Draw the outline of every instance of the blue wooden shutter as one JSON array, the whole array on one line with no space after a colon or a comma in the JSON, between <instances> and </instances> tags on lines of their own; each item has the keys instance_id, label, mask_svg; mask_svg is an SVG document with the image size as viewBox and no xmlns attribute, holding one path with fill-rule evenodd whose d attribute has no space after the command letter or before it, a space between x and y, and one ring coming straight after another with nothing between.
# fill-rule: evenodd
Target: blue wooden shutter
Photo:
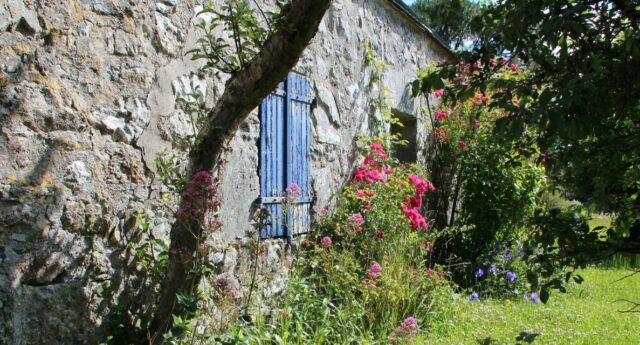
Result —
<instances>
[{"instance_id":1,"label":"blue wooden shutter","mask_svg":"<svg viewBox=\"0 0 640 345\"><path fill-rule=\"evenodd\" d=\"M284 231L281 193L285 188L285 173L282 168L285 161L285 145L284 136L286 132L285 115L286 104L285 83L281 82L275 91L262 101L260 108L261 126L260 171L260 192L262 207L266 208L271 215L271 224L261 230L261 237L277 237L285 235Z\"/></svg>"},{"instance_id":2,"label":"blue wooden shutter","mask_svg":"<svg viewBox=\"0 0 640 345\"><path fill-rule=\"evenodd\" d=\"M261 186L260 195L261 207L266 208L271 215L270 225L261 230L261 238L290 236L307 232L310 225L310 206L312 199L310 184L310 115L312 99L310 95L310 84L307 78L298 74L290 73L286 80L280 83L277 89L262 102L260 107L261 129L260 166L260 182ZM297 183L301 190L301 195L296 204L292 206L285 218L282 205L284 189L293 182Z\"/></svg>"},{"instance_id":3,"label":"blue wooden shutter","mask_svg":"<svg viewBox=\"0 0 640 345\"><path fill-rule=\"evenodd\" d=\"M295 235L308 232L310 224L310 206L312 199L310 187L310 115L312 101L309 80L300 74L290 73L287 80L287 120L288 126L287 134L289 146L287 152L287 185L297 182L301 191L301 195L287 217L288 222L289 235Z\"/></svg>"}]
</instances>

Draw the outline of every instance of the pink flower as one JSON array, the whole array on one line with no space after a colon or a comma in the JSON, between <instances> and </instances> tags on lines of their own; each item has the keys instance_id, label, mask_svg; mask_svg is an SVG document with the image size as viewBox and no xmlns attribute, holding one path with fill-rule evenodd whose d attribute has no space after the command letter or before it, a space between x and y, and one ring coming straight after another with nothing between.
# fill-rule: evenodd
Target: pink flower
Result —
<instances>
[{"instance_id":1,"label":"pink flower","mask_svg":"<svg viewBox=\"0 0 640 345\"><path fill-rule=\"evenodd\" d=\"M466 142L463 140L459 140L458 144L460 148L460 149L464 150L466 146Z\"/></svg>"},{"instance_id":2,"label":"pink flower","mask_svg":"<svg viewBox=\"0 0 640 345\"><path fill-rule=\"evenodd\" d=\"M352 215L348 218L349 223L355 227L357 228L361 228L364 224L365 223L364 218L361 213L357 213Z\"/></svg>"},{"instance_id":3,"label":"pink flower","mask_svg":"<svg viewBox=\"0 0 640 345\"><path fill-rule=\"evenodd\" d=\"M482 104L483 106L487 106L488 102L488 98L479 93L475 95L474 103L475 105L479 105Z\"/></svg>"},{"instance_id":4,"label":"pink flower","mask_svg":"<svg viewBox=\"0 0 640 345\"><path fill-rule=\"evenodd\" d=\"M481 64L481 61L479 60L475 60L477 61L473 64L474 68L480 68Z\"/></svg>"},{"instance_id":5,"label":"pink flower","mask_svg":"<svg viewBox=\"0 0 640 345\"><path fill-rule=\"evenodd\" d=\"M428 187L428 182L424 180L417 175L412 175L408 177L409 181L416 187L416 196L417 196L421 197L425 192Z\"/></svg>"},{"instance_id":6,"label":"pink flower","mask_svg":"<svg viewBox=\"0 0 640 345\"><path fill-rule=\"evenodd\" d=\"M474 118L472 121L472 125L476 128L480 128L480 121L479 123L478 119Z\"/></svg>"},{"instance_id":7,"label":"pink flower","mask_svg":"<svg viewBox=\"0 0 640 345\"><path fill-rule=\"evenodd\" d=\"M356 195L362 198L366 198L375 196L376 192L376 191L372 189L367 188L365 189L357 190Z\"/></svg>"},{"instance_id":8,"label":"pink flower","mask_svg":"<svg viewBox=\"0 0 640 345\"><path fill-rule=\"evenodd\" d=\"M298 193L300 190L299 186L297 183L293 182L285 189L285 192L289 194L292 193Z\"/></svg>"},{"instance_id":9,"label":"pink flower","mask_svg":"<svg viewBox=\"0 0 640 345\"><path fill-rule=\"evenodd\" d=\"M325 248L330 248L332 245L332 239L328 236L326 236L322 238L320 242L321 246Z\"/></svg>"},{"instance_id":10,"label":"pink flower","mask_svg":"<svg viewBox=\"0 0 640 345\"><path fill-rule=\"evenodd\" d=\"M192 217L196 217L200 215L200 209L190 203L186 203L179 207L175 214L176 218L181 219L188 219Z\"/></svg>"},{"instance_id":11,"label":"pink flower","mask_svg":"<svg viewBox=\"0 0 640 345\"><path fill-rule=\"evenodd\" d=\"M395 343L400 342L410 341L417 335L418 331L417 324L417 320L413 316L409 316L398 326L395 332L391 333L388 339Z\"/></svg>"},{"instance_id":12,"label":"pink flower","mask_svg":"<svg viewBox=\"0 0 640 345\"><path fill-rule=\"evenodd\" d=\"M366 202L363 208L365 209L363 210L367 210L367 211L371 209L372 206L370 202Z\"/></svg>"},{"instance_id":13,"label":"pink flower","mask_svg":"<svg viewBox=\"0 0 640 345\"><path fill-rule=\"evenodd\" d=\"M436 90L433 92L434 94L437 98L441 98L444 94L445 93L445 89L438 89L440 90Z\"/></svg>"},{"instance_id":14,"label":"pink flower","mask_svg":"<svg viewBox=\"0 0 640 345\"><path fill-rule=\"evenodd\" d=\"M380 264L376 262L374 262L368 270L367 273L367 277L370 279L376 279L382 276L382 269Z\"/></svg>"},{"instance_id":15,"label":"pink flower","mask_svg":"<svg viewBox=\"0 0 640 345\"><path fill-rule=\"evenodd\" d=\"M384 237L384 232L382 231L378 231L377 234L377 238L379 239L383 239Z\"/></svg>"},{"instance_id":16,"label":"pink flower","mask_svg":"<svg viewBox=\"0 0 640 345\"><path fill-rule=\"evenodd\" d=\"M285 195L290 201L295 202L301 194L300 188L298 184L294 182L293 181L285 190Z\"/></svg>"},{"instance_id":17,"label":"pink flower","mask_svg":"<svg viewBox=\"0 0 640 345\"><path fill-rule=\"evenodd\" d=\"M429 229L426 221L416 208L410 208L403 204L402 203L401 208L403 212L408 219L411 225L413 230L416 231L421 228L425 230Z\"/></svg>"},{"instance_id":18,"label":"pink flower","mask_svg":"<svg viewBox=\"0 0 640 345\"><path fill-rule=\"evenodd\" d=\"M510 64L509 68L511 69L509 70L516 72L520 70L518 69L520 69L518 65L514 64Z\"/></svg>"},{"instance_id":19,"label":"pink flower","mask_svg":"<svg viewBox=\"0 0 640 345\"><path fill-rule=\"evenodd\" d=\"M409 207L414 208L420 208L422 205L422 199L421 197L417 197L413 196L415 197L409 197L405 198L405 201Z\"/></svg>"},{"instance_id":20,"label":"pink flower","mask_svg":"<svg viewBox=\"0 0 640 345\"><path fill-rule=\"evenodd\" d=\"M491 58L490 61L491 66L496 66L497 64L497 59L495 58Z\"/></svg>"},{"instance_id":21,"label":"pink flower","mask_svg":"<svg viewBox=\"0 0 640 345\"><path fill-rule=\"evenodd\" d=\"M435 111L436 119L439 121L441 121L447 118L448 116L447 112L444 111L440 109L439 109Z\"/></svg>"},{"instance_id":22,"label":"pink flower","mask_svg":"<svg viewBox=\"0 0 640 345\"><path fill-rule=\"evenodd\" d=\"M320 215L325 216L327 216L329 214L329 210L326 208L324 208L319 211Z\"/></svg>"},{"instance_id":23,"label":"pink flower","mask_svg":"<svg viewBox=\"0 0 640 345\"><path fill-rule=\"evenodd\" d=\"M380 173L376 170L368 170L363 166L359 167L354 176L355 181L364 182L367 184L372 184L378 181L383 183L387 181L380 175Z\"/></svg>"},{"instance_id":24,"label":"pink flower","mask_svg":"<svg viewBox=\"0 0 640 345\"><path fill-rule=\"evenodd\" d=\"M507 64L508 62L508 60L503 58L501 61L501 63L503 66Z\"/></svg>"},{"instance_id":25,"label":"pink flower","mask_svg":"<svg viewBox=\"0 0 640 345\"><path fill-rule=\"evenodd\" d=\"M370 150L373 152L380 150L384 151L384 147L380 143L376 142L373 142L370 146Z\"/></svg>"},{"instance_id":26,"label":"pink flower","mask_svg":"<svg viewBox=\"0 0 640 345\"><path fill-rule=\"evenodd\" d=\"M402 333L415 333L417 329L417 320L412 316L408 316L398 328L398 331Z\"/></svg>"},{"instance_id":27,"label":"pink flower","mask_svg":"<svg viewBox=\"0 0 640 345\"><path fill-rule=\"evenodd\" d=\"M434 134L435 138L439 140L441 139L445 141L448 141L448 138L446 138L447 132L445 129L436 129Z\"/></svg>"}]
</instances>

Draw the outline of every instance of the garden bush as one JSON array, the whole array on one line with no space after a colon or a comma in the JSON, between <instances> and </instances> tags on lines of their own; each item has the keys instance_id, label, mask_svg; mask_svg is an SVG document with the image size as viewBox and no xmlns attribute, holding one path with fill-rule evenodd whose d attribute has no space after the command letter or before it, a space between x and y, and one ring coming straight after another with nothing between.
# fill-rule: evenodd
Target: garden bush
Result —
<instances>
[{"instance_id":1,"label":"garden bush","mask_svg":"<svg viewBox=\"0 0 640 345\"><path fill-rule=\"evenodd\" d=\"M418 342L429 326L442 313L443 300L450 297L452 291L445 278L445 272L436 267L431 267L427 260L429 223L421 213L423 196L434 190L434 186L422 178L423 172L416 166L402 166L388 156L387 149L381 144L382 140L377 139L367 142L362 152L362 162L355 171L353 181L348 184L332 210L322 209L319 222L312 235L302 241L301 255L297 258L282 309L269 317L259 318L254 324L236 325L221 341L229 343L310 344L378 344Z\"/></svg>"}]
</instances>

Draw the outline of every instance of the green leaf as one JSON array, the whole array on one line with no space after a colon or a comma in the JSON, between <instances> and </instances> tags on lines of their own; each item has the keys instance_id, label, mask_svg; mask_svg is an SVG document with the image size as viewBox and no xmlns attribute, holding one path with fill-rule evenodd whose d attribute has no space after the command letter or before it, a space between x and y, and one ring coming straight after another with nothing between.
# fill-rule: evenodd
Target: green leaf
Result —
<instances>
[{"instance_id":1,"label":"green leaf","mask_svg":"<svg viewBox=\"0 0 640 345\"><path fill-rule=\"evenodd\" d=\"M429 87L430 85L430 90L436 90L444 88L445 84L444 82L437 73L433 73L428 77Z\"/></svg>"},{"instance_id":2,"label":"green leaf","mask_svg":"<svg viewBox=\"0 0 640 345\"><path fill-rule=\"evenodd\" d=\"M552 95L549 89L550 88L544 88L539 97L539 101L542 106L546 106L549 102L551 99Z\"/></svg>"},{"instance_id":3,"label":"green leaf","mask_svg":"<svg viewBox=\"0 0 640 345\"><path fill-rule=\"evenodd\" d=\"M524 341L528 343L532 343L535 339L535 338L541 334L537 333L531 333L522 331L516 338L516 341Z\"/></svg>"},{"instance_id":4,"label":"green leaf","mask_svg":"<svg viewBox=\"0 0 640 345\"><path fill-rule=\"evenodd\" d=\"M412 95L413 97L417 97L420 92L421 84L421 80L419 79L417 79L413 81L412 86Z\"/></svg>"},{"instance_id":5,"label":"green leaf","mask_svg":"<svg viewBox=\"0 0 640 345\"><path fill-rule=\"evenodd\" d=\"M540 293L540 298L542 302L546 304L550 296L549 293L548 289L549 288L543 287Z\"/></svg>"}]
</instances>

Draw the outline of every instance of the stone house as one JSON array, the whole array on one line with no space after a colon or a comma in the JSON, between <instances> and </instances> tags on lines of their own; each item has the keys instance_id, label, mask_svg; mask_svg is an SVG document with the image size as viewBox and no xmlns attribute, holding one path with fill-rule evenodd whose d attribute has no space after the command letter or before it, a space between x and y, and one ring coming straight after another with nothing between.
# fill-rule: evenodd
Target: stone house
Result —
<instances>
[{"instance_id":1,"label":"stone house","mask_svg":"<svg viewBox=\"0 0 640 345\"><path fill-rule=\"evenodd\" d=\"M198 73L201 63L183 55L194 45L198 33L194 25L201 0L72 0L66 1L0 0L0 303L0 339L10 344L96 344L105 334L110 302L117 294L132 295L145 287L143 279L129 276L130 248L139 238L136 210L150 210L160 203L161 186L153 163L158 153L176 146L172 139L188 134L189 126L175 99L189 95L197 85L211 105L223 92L226 75ZM335 0L294 72L248 119L231 143L219 179L223 202L221 213L225 226L209 240L220 249L210 256L220 275L229 279L240 295L245 292L252 255L244 247L253 233L252 213L262 206L278 209L278 194L289 181L301 183L304 199L300 207L303 233L317 210L331 205L332 197L351 175L356 159L355 136L372 131L368 101L379 92L370 82L372 68L364 63L363 42L367 42L388 65L383 80L395 102L393 110L405 123L403 135L412 145L400 153L404 160L424 163L427 124L420 111L426 100L412 97L410 85L420 67L452 56L445 45L399 0ZM259 259L261 297L265 300L283 290L291 254L286 227L276 225L262 232L264 249ZM159 238L167 236L172 214L155 213L150 231ZM108 299L101 291L108 285L113 293Z\"/></svg>"}]
</instances>

